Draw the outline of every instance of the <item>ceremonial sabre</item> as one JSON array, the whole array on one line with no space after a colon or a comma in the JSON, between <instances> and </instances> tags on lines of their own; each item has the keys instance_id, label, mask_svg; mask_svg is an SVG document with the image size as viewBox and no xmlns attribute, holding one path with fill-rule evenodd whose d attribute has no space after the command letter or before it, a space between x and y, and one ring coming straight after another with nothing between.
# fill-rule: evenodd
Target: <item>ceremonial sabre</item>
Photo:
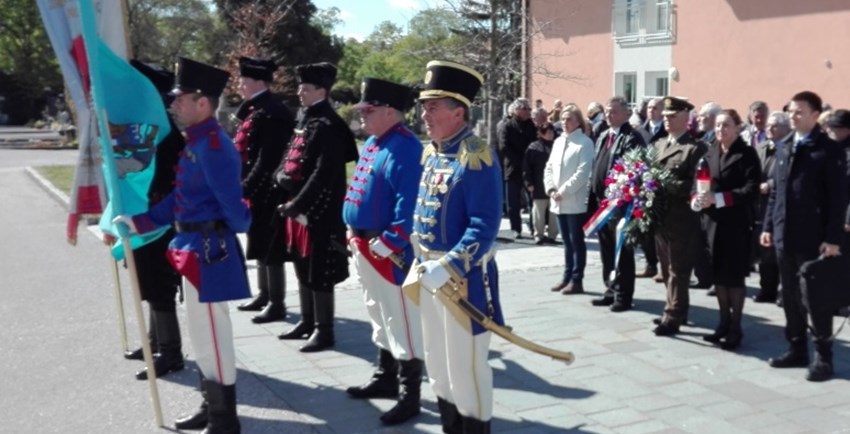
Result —
<instances>
[{"instance_id":1,"label":"ceremonial sabre","mask_svg":"<svg viewBox=\"0 0 850 434\"><path fill-rule=\"evenodd\" d=\"M533 352L551 357L564 362L569 365L574 361L574 353L556 350L530 341L517 335L510 329L495 322L471 303L464 296L465 291L460 290L462 285L451 279L446 284L434 291L427 290L437 296L443 301L459 321L458 312L465 317L471 319L489 331L520 347ZM421 286L418 279L412 279L408 278L403 286L403 291L414 303L419 304L419 289L426 289ZM416 270L416 274L410 272L411 276L421 276L424 270L420 265Z\"/></svg>"}]
</instances>

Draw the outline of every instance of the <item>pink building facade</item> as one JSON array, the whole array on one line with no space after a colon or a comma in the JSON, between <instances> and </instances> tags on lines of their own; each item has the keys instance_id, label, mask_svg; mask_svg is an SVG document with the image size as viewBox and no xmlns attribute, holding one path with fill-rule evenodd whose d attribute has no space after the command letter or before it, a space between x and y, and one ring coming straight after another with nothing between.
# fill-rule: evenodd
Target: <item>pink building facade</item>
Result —
<instances>
[{"instance_id":1,"label":"pink building facade","mask_svg":"<svg viewBox=\"0 0 850 434\"><path fill-rule=\"evenodd\" d=\"M850 108L850 0L527 0L529 12L526 93L531 99L542 99L548 108L554 99L576 103L584 109L590 101L603 101L614 95L622 95L634 102L646 97L670 94L685 97L698 106L708 101L716 101L724 107L735 108L744 113L753 100L765 100L772 109L780 109L793 94L801 90L813 90L834 107Z\"/></svg>"}]
</instances>

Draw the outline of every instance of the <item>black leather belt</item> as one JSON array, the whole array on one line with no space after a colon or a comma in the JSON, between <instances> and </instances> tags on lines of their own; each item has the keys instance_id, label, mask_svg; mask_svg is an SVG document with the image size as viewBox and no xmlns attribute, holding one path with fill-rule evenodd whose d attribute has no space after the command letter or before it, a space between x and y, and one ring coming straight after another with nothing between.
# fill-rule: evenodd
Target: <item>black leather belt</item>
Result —
<instances>
[{"instance_id":1,"label":"black leather belt","mask_svg":"<svg viewBox=\"0 0 850 434\"><path fill-rule=\"evenodd\" d=\"M185 232L210 232L216 230L227 229L227 224L222 220L207 220L209 221L191 222L175 222L175 230L180 233Z\"/></svg>"},{"instance_id":2,"label":"black leather belt","mask_svg":"<svg viewBox=\"0 0 850 434\"><path fill-rule=\"evenodd\" d=\"M382 234L382 231L376 230L368 230L356 229L349 226L349 230L354 237L367 239L371 239L376 237Z\"/></svg>"}]
</instances>

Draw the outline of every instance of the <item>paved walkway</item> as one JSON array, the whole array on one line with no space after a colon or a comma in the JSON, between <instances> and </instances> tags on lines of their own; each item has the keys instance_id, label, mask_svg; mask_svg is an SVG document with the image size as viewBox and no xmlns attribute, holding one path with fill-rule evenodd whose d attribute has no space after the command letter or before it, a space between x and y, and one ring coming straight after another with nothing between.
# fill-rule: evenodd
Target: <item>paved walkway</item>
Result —
<instances>
[{"instance_id":1,"label":"paved walkway","mask_svg":"<svg viewBox=\"0 0 850 434\"><path fill-rule=\"evenodd\" d=\"M572 367L523 350L494 337L490 359L495 381L495 413L492 426L495 433L643 433L658 432L755 433L838 432L850 429L850 399L847 333L842 333L836 353L837 379L819 385L804 381L804 369L775 370L766 365L767 358L784 350L782 311L773 305L748 303L745 310L743 347L733 354L705 344L701 338L716 322L716 301L702 290L692 290L691 325L675 338L655 338L650 321L663 310L664 288L648 279L638 279L635 309L618 315L588 303L602 290L598 256L592 243L586 281L587 295L564 296L547 290L561 275L562 248L521 242L503 245L498 256L505 318L520 336L577 354ZM94 236L81 236L77 248L64 245L64 209L21 170L0 170L0 195L6 202L0 215L3 302L0 306L0 365L7 369L0 382L0 414L5 422L0 432L142 433L155 431L146 383L133 380L132 373L142 364L122 360L108 256ZM400 427L382 428L377 416L392 406L392 400L359 401L347 398L344 388L364 382L373 370L374 349L358 283L353 276L337 289L337 344L334 350L310 355L297 352L298 342L279 341L275 336L298 319L296 284L290 267L287 299L290 312L287 324L253 325L249 314L232 310L237 349L239 413L244 433L441 433L434 395L425 383L423 415ZM166 423L197 406L196 374L189 369L158 381ZM137 342L134 315L125 289L125 298L131 342ZM752 293L757 280L748 280ZM191 359L191 344L184 348Z\"/></svg>"}]
</instances>

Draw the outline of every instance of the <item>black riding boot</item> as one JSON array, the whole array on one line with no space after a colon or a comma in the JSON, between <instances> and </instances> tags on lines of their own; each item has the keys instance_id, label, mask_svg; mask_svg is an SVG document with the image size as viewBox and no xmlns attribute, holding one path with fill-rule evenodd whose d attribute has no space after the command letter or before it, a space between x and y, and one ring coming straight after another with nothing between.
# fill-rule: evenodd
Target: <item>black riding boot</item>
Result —
<instances>
[{"instance_id":1,"label":"black riding boot","mask_svg":"<svg viewBox=\"0 0 850 434\"><path fill-rule=\"evenodd\" d=\"M350 387L345 391L353 397L358 399L375 398L395 398L399 396L398 362L388 350L379 350L378 364L378 368L369 381L362 386L356 386Z\"/></svg>"},{"instance_id":2,"label":"black riding boot","mask_svg":"<svg viewBox=\"0 0 850 434\"><path fill-rule=\"evenodd\" d=\"M266 270L266 266L258 261L257 264L257 282L258 292L257 296L247 303L243 303L237 306L237 309L241 311L260 311L266 306L269 300L269 294L268 290L269 286L268 279L268 274Z\"/></svg>"},{"instance_id":3,"label":"black riding boot","mask_svg":"<svg viewBox=\"0 0 850 434\"><path fill-rule=\"evenodd\" d=\"M333 326L334 314L334 294L332 291L326 292L313 291L314 306L315 314L315 329L305 345L300 348L300 352L318 352L333 347L335 342Z\"/></svg>"},{"instance_id":4,"label":"black riding boot","mask_svg":"<svg viewBox=\"0 0 850 434\"><path fill-rule=\"evenodd\" d=\"M258 315L252 318L252 322L259 324L284 320L286 316L284 300L285 292L285 272L282 264L277 265L267 265L263 267L267 275L268 292L268 303Z\"/></svg>"},{"instance_id":5,"label":"black riding boot","mask_svg":"<svg viewBox=\"0 0 850 434\"><path fill-rule=\"evenodd\" d=\"M149 320L148 337L152 354L155 354L158 350L158 343L157 341L155 320L153 309L149 309ZM132 360L144 360L143 351L141 347L132 351L128 351L124 353L125 359Z\"/></svg>"},{"instance_id":6,"label":"black riding boot","mask_svg":"<svg viewBox=\"0 0 850 434\"><path fill-rule=\"evenodd\" d=\"M490 426L490 421L482 421L474 418L468 417L463 417L463 434L490 434L491 431Z\"/></svg>"},{"instance_id":7,"label":"black riding boot","mask_svg":"<svg viewBox=\"0 0 850 434\"><path fill-rule=\"evenodd\" d=\"M161 377L166 375L171 372L176 372L184 369L184 359L182 351L182 344L179 325L176 311L161 311L152 309L155 319L157 339L159 343L159 354L154 360L153 365L157 377ZM136 373L136 378L140 380L146 380L148 377L146 367Z\"/></svg>"},{"instance_id":8,"label":"black riding boot","mask_svg":"<svg viewBox=\"0 0 850 434\"><path fill-rule=\"evenodd\" d=\"M402 423L414 417L420 413L421 409L420 398L423 361L420 359L414 359L407 361L399 361L400 366L399 377L402 388L398 403L391 409L381 416L382 422L386 425L394 425Z\"/></svg>"},{"instance_id":9,"label":"black riding boot","mask_svg":"<svg viewBox=\"0 0 850 434\"><path fill-rule=\"evenodd\" d=\"M829 380L833 375L833 353L832 348L833 344L832 339L833 319L831 310L812 312L811 316L813 332L813 341L815 352L814 359L808 368L806 380L816 382Z\"/></svg>"},{"instance_id":10,"label":"black riding boot","mask_svg":"<svg viewBox=\"0 0 850 434\"><path fill-rule=\"evenodd\" d=\"M209 406L208 410L209 418L205 429L201 434L240 434L240 423L237 416L236 405L236 396L235 385L225 385L207 380L205 386L207 390L207 394Z\"/></svg>"},{"instance_id":11,"label":"black riding boot","mask_svg":"<svg viewBox=\"0 0 850 434\"><path fill-rule=\"evenodd\" d=\"M190 415L180 418L175 421L175 428L179 430L200 430L205 428L207 424L209 415L208 412L208 396L206 388L206 382L202 374L199 374L201 383L200 384L200 390L203 400L200 406L196 412Z\"/></svg>"},{"instance_id":12,"label":"black riding boot","mask_svg":"<svg viewBox=\"0 0 850 434\"><path fill-rule=\"evenodd\" d=\"M439 410L443 433L448 434L463 434L463 419L456 406L443 398L438 398L438 410Z\"/></svg>"},{"instance_id":13,"label":"black riding boot","mask_svg":"<svg viewBox=\"0 0 850 434\"><path fill-rule=\"evenodd\" d=\"M314 314L313 291L308 287L304 285L299 285L299 296L301 307L301 319L296 323L294 327L278 336L281 340L306 339L313 333L315 327Z\"/></svg>"}]
</instances>

